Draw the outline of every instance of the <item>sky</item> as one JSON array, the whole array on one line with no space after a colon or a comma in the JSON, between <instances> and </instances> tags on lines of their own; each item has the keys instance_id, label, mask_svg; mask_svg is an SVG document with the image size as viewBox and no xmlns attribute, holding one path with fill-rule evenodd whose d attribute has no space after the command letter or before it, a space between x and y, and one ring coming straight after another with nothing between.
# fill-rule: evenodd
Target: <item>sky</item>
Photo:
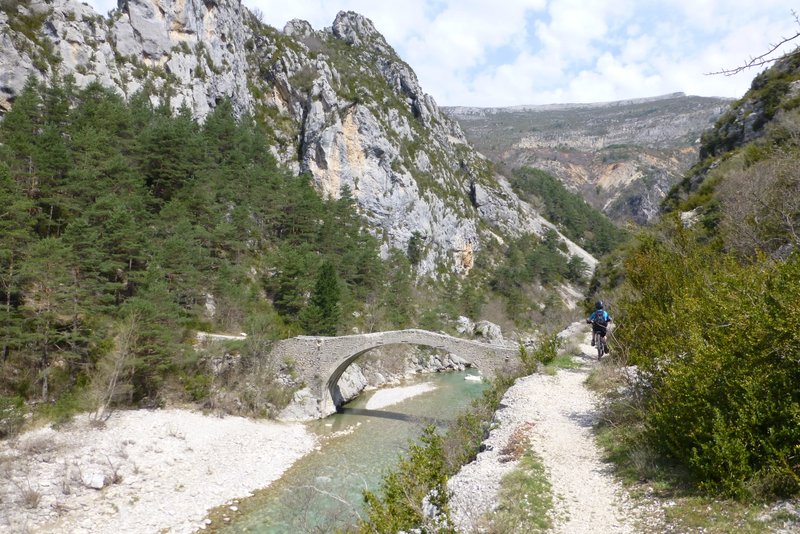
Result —
<instances>
[{"instance_id":1,"label":"sky","mask_svg":"<svg viewBox=\"0 0 800 534\"><path fill-rule=\"evenodd\" d=\"M432 95L439 105L488 107L613 101L682 92L690 95L741 97L762 68L746 70L735 76L707 75L712 72L735 68L770 49L775 44L800 32L800 24L792 10L800 7L792 0L403 0L243 0L244 6L261 12L263 21L281 30L288 19L305 19L317 30L331 26L338 11L355 11L369 18L403 60L415 70L424 91ZM116 0L88 0L103 15L116 6ZM786 52L800 44L799 38L780 49Z\"/></svg>"}]
</instances>

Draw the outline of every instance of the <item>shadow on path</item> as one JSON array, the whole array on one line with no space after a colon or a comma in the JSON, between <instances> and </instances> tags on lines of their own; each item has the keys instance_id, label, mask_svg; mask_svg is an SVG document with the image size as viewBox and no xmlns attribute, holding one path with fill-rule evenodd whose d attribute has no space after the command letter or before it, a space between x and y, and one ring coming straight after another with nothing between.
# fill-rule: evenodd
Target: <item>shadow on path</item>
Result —
<instances>
[{"instance_id":1,"label":"shadow on path","mask_svg":"<svg viewBox=\"0 0 800 534\"><path fill-rule=\"evenodd\" d=\"M576 423L579 427L588 428L592 429L597 421L597 414L593 411L579 412L572 412L567 414L567 418L572 421Z\"/></svg>"}]
</instances>

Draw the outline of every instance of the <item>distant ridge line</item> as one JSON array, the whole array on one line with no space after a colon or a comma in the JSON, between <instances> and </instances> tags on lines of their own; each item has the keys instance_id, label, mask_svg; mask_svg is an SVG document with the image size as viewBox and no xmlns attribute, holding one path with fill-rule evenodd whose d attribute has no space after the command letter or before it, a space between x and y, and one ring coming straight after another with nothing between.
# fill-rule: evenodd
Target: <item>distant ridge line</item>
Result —
<instances>
[{"instance_id":1,"label":"distant ridge line","mask_svg":"<svg viewBox=\"0 0 800 534\"><path fill-rule=\"evenodd\" d=\"M455 106L441 106L447 113L458 115L493 114L505 112L509 112L532 111L532 112L598 108L601 107L614 107L654 102L678 98L711 98L733 100L733 98L717 97L704 97L692 95L688 96L683 92L675 92L662 95L615 101L588 103L568 103L533 105L521 105L501 107Z\"/></svg>"}]
</instances>

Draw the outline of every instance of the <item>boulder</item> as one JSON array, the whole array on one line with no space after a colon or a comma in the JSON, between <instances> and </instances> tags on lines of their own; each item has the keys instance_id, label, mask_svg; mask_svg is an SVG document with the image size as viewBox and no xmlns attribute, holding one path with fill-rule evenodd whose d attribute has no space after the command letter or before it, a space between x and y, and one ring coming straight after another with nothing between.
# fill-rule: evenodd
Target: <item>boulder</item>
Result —
<instances>
[{"instance_id":1,"label":"boulder","mask_svg":"<svg viewBox=\"0 0 800 534\"><path fill-rule=\"evenodd\" d=\"M316 419L320 419L322 415L319 404L319 400L311 392L310 388L304 388L295 392L291 403L278 414L278 419L284 421L307 421Z\"/></svg>"},{"instance_id":2,"label":"boulder","mask_svg":"<svg viewBox=\"0 0 800 534\"><path fill-rule=\"evenodd\" d=\"M481 336L490 342L495 342L502 341L503 337L501 329L498 325L485 320L483 321L479 321L475 326L475 334Z\"/></svg>"},{"instance_id":3,"label":"boulder","mask_svg":"<svg viewBox=\"0 0 800 534\"><path fill-rule=\"evenodd\" d=\"M464 316L459 316L457 320L456 329L458 333L468 335L473 335L475 331L475 323L470 319Z\"/></svg>"},{"instance_id":4,"label":"boulder","mask_svg":"<svg viewBox=\"0 0 800 534\"><path fill-rule=\"evenodd\" d=\"M83 483L86 487L99 490L105 486L105 477L103 473L99 472L92 472L83 476Z\"/></svg>"}]
</instances>

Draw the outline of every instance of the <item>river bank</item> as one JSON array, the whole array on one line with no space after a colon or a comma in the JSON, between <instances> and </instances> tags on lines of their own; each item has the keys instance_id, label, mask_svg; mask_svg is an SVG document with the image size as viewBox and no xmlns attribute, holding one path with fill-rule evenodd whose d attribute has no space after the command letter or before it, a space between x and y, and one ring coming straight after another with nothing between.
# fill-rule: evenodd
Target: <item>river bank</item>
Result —
<instances>
[{"instance_id":1,"label":"river bank","mask_svg":"<svg viewBox=\"0 0 800 534\"><path fill-rule=\"evenodd\" d=\"M194 532L207 526L208 509L227 505L236 510L234 502L270 485L299 459L321 445L304 423L284 423L231 416L219 417L182 409L117 411L104 425L92 424L87 414L56 430L50 427L34 430L0 444L0 531L16 533L48 532L137 534L163 532L174 534ZM424 383L378 390L371 398L368 409L379 409L431 390L435 386Z\"/></svg>"},{"instance_id":2,"label":"river bank","mask_svg":"<svg viewBox=\"0 0 800 534\"><path fill-rule=\"evenodd\" d=\"M12 532L137 533L158 532L189 533L206 527L209 508L237 509L235 501L275 482L294 462L321 445L306 424L257 421L231 416L220 418L186 410L118 411L102 428L92 424L85 415L60 429L42 428L0 445L0 530ZM582 369L559 372L556 376L534 375L519 380L505 395L485 451L452 480L454 518L461 531L470 531L495 504L500 478L515 465L498 457L513 432L523 425L531 430L531 440L553 476L553 488L558 497L557 530L561 532L591 532L600 524L610 532L631 532L636 519L621 490L600 461L590 435L596 400L582 385L592 361L587 332L582 325L577 325L561 334L577 340L585 365ZM366 409L377 410L431 390L433 385L426 383L377 390L366 404ZM213 514L214 521L225 522L225 514Z\"/></svg>"},{"instance_id":3,"label":"river bank","mask_svg":"<svg viewBox=\"0 0 800 534\"><path fill-rule=\"evenodd\" d=\"M61 429L41 428L0 444L0 531L13 533L48 532L137 534L163 532L190 533L204 526L207 510L242 497L273 482L298 459L318 446L316 438L304 425L252 420L235 416L217 417L186 410L185 409L117 411L102 427L91 424L87 416L81 416Z\"/></svg>"}]
</instances>

